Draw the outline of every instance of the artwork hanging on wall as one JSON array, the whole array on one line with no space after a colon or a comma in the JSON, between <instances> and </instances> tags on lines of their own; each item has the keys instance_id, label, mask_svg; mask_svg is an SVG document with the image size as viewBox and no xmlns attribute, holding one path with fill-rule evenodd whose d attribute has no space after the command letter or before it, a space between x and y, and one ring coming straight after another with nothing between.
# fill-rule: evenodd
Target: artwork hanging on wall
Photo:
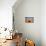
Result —
<instances>
[{"instance_id":1,"label":"artwork hanging on wall","mask_svg":"<svg viewBox=\"0 0 46 46\"><path fill-rule=\"evenodd\" d=\"M34 17L25 17L25 23L34 23Z\"/></svg>"}]
</instances>

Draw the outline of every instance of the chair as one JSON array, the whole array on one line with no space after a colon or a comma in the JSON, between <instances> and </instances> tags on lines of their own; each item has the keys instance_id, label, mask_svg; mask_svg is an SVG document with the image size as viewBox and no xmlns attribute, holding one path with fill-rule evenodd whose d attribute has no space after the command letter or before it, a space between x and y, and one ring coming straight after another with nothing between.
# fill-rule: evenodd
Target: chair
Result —
<instances>
[{"instance_id":1,"label":"chair","mask_svg":"<svg viewBox=\"0 0 46 46\"><path fill-rule=\"evenodd\" d=\"M22 33L15 33L15 37L16 41L15 39L16 42L16 46L22 46Z\"/></svg>"}]
</instances>

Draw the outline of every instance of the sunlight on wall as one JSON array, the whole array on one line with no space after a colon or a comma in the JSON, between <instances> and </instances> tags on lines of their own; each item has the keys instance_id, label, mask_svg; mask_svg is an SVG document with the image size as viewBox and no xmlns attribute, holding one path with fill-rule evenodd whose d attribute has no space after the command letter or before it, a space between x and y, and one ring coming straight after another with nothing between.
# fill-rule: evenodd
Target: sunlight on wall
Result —
<instances>
[{"instance_id":1,"label":"sunlight on wall","mask_svg":"<svg viewBox=\"0 0 46 46\"><path fill-rule=\"evenodd\" d=\"M13 4L17 1L15 0L0 0L0 27L6 27L10 29L12 28L12 8Z\"/></svg>"}]
</instances>

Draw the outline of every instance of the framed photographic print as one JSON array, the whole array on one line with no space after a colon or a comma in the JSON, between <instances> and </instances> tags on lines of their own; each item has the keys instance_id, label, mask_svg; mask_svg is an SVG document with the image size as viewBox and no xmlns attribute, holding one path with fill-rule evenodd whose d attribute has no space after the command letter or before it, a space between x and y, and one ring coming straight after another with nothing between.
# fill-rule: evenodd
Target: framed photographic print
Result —
<instances>
[{"instance_id":1,"label":"framed photographic print","mask_svg":"<svg viewBox=\"0 0 46 46\"><path fill-rule=\"evenodd\" d=\"M25 23L34 23L34 17L25 17Z\"/></svg>"}]
</instances>

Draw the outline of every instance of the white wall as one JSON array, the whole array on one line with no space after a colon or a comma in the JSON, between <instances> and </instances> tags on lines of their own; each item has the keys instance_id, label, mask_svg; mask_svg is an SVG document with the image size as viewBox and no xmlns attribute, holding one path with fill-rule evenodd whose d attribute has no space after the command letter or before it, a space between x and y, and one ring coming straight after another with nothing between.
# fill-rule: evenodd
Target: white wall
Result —
<instances>
[{"instance_id":1,"label":"white wall","mask_svg":"<svg viewBox=\"0 0 46 46\"><path fill-rule=\"evenodd\" d=\"M27 37L28 39L31 39L35 41L36 44L36 46L41 46L40 44L41 44L41 0L23 0L23 2L20 5L18 5L18 7L16 8L16 7L14 7L15 28L18 30L18 32L22 32L24 35L25 38ZM34 17L34 23L25 23L25 17ZM15 5L14 5L15 6Z\"/></svg>"},{"instance_id":2,"label":"white wall","mask_svg":"<svg viewBox=\"0 0 46 46\"><path fill-rule=\"evenodd\" d=\"M0 27L6 27L10 29L12 28L12 8L13 4L17 1L15 0L0 0Z\"/></svg>"},{"instance_id":3,"label":"white wall","mask_svg":"<svg viewBox=\"0 0 46 46\"><path fill-rule=\"evenodd\" d=\"M42 0L41 3L41 16L42 14L41 19L41 36L42 40L41 38L42 42L42 46L46 46L46 0Z\"/></svg>"}]
</instances>

